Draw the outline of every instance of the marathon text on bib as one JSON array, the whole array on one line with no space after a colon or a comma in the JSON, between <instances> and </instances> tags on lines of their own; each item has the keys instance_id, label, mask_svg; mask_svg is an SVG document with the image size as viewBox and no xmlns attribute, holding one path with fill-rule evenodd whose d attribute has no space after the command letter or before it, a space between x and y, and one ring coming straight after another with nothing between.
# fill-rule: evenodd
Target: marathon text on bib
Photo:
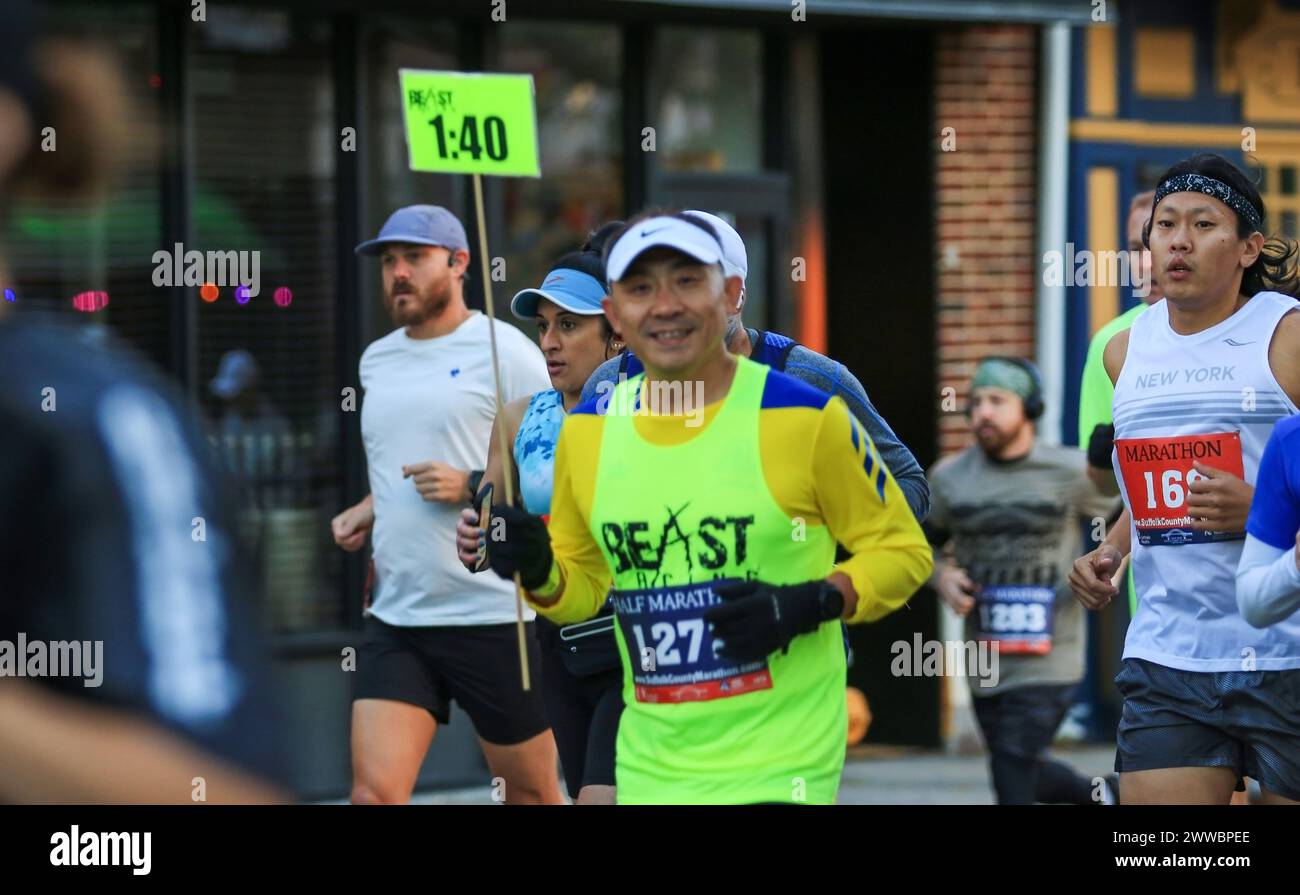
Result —
<instances>
[{"instance_id":1,"label":"marathon text on bib","mask_svg":"<svg viewBox=\"0 0 1300 895\"><path fill-rule=\"evenodd\" d=\"M1203 477L1192 468L1196 462L1242 477L1244 473L1241 439L1238 431L1194 435L1123 439L1115 439L1115 448L1139 542L1144 546L1176 546L1185 544L1240 539L1244 536L1242 532L1194 531L1187 508L1188 485Z\"/></svg>"},{"instance_id":2,"label":"marathon text on bib","mask_svg":"<svg viewBox=\"0 0 1300 895\"><path fill-rule=\"evenodd\" d=\"M1045 655L1052 649L1053 616L1055 593L1052 587L1016 585L985 586L977 596L976 615L976 635L978 639L996 642L1000 654Z\"/></svg>"},{"instance_id":3,"label":"marathon text on bib","mask_svg":"<svg viewBox=\"0 0 1300 895\"><path fill-rule=\"evenodd\" d=\"M720 580L716 582L613 592L611 599L628 651L637 702L674 703L713 700L771 688L772 682L766 660L737 664L717 656L718 645L702 615L721 601L714 592L714 586L725 582Z\"/></svg>"}]
</instances>

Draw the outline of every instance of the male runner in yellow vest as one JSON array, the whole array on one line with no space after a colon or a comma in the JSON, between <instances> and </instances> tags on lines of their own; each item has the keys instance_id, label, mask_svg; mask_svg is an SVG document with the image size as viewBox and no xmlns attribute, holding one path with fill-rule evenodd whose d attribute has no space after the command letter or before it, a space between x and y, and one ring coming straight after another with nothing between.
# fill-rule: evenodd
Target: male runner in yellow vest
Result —
<instances>
[{"instance_id":1,"label":"male runner in yellow vest","mask_svg":"<svg viewBox=\"0 0 1300 895\"><path fill-rule=\"evenodd\" d=\"M847 719L844 695L845 655L839 621L874 621L902 605L928 576L933 565L924 535L873 445L842 400L725 350L726 298L735 300L740 278L723 278L720 242L708 222L676 214L650 214L633 220L606 245L606 268L613 289L604 310L647 369L606 396L578 407L566 419L557 444L549 533L541 519L509 506L494 507L487 540L492 568L505 578L518 572L531 604L555 622L570 623L593 617L609 597L615 608L626 705L618 733L616 773L619 803L683 803L834 802L842 768ZM841 564L834 563L837 540L853 555Z\"/></svg>"}]
</instances>

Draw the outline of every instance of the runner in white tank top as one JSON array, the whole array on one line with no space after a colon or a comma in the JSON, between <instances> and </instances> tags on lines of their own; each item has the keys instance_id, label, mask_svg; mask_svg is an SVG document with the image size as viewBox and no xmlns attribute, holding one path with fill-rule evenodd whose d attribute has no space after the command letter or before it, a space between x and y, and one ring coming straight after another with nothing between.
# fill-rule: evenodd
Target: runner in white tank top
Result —
<instances>
[{"instance_id":1,"label":"runner in white tank top","mask_svg":"<svg viewBox=\"0 0 1300 895\"><path fill-rule=\"evenodd\" d=\"M1105 365L1115 387L1115 465L1127 510L1097 550L1077 561L1070 582L1086 607L1099 610L1118 592L1110 580L1130 548L1139 607L1128 632L1118 686L1124 699L1116 759L1122 803L1227 803L1244 775L1258 779L1266 801L1300 801L1300 624L1288 622L1260 630L1248 625L1237 610L1235 574L1256 474L1267 436L1278 421L1296 413L1300 393L1300 314L1296 314L1295 242L1262 237L1263 204L1251 183L1224 158L1199 155L1171 167L1158 186L1148 240L1166 296L1106 347Z\"/></svg>"},{"instance_id":2,"label":"runner in white tank top","mask_svg":"<svg viewBox=\"0 0 1300 895\"><path fill-rule=\"evenodd\" d=\"M1259 630L1249 625L1239 613L1235 597L1235 575L1242 547L1243 531L1212 532L1193 529L1187 507L1187 484L1202 477L1195 464L1225 470L1253 485L1263 449L1276 422L1299 411L1270 371L1267 353L1281 318L1299 305L1295 298L1275 292L1260 292L1223 322L1199 333L1182 336L1170 327L1168 301L1158 302L1132 326L1127 354L1114 394L1116 474L1135 525L1131 556L1139 608L1129 627L1123 655L1189 671L1239 671L1249 648L1260 671L1300 668L1300 619Z\"/></svg>"}]
</instances>

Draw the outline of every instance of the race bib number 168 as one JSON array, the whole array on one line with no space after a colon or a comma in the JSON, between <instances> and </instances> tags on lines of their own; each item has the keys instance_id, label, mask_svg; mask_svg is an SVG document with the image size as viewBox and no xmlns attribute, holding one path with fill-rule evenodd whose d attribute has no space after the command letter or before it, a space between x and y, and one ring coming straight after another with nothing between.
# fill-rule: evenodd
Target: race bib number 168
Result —
<instances>
[{"instance_id":1,"label":"race bib number 168","mask_svg":"<svg viewBox=\"0 0 1300 895\"><path fill-rule=\"evenodd\" d=\"M1115 447L1139 542L1145 546L1171 546L1242 538L1241 532L1196 531L1191 526L1191 517L1186 508L1190 484L1203 477L1193 469L1196 462L1245 478L1239 432L1198 435L1115 440Z\"/></svg>"}]
</instances>

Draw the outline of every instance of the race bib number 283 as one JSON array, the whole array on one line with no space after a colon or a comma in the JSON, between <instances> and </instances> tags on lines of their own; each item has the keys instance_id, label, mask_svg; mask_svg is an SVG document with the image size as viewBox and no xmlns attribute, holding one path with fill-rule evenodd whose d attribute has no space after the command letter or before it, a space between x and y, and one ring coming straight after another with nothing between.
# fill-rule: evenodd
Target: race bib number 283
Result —
<instances>
[{"instance_id":1,"label":"race bib number 283","mask_svg":"<svg viewBox=\"0 0 1300 895\"><path fill-rule=\"evenodd\" d=\"M977 600L975 623L978 639L996 642L1000 653L1006 655L1045 655L1051 651L1055 592L1052 587L1016 585L983 586Z\"/></svg>"},{"instance_id":2,"label":"race bib number 283","mask_svg":"<svg viewBox=\"0 0 1300 895\"><path fill-rule=\"evenodd\" d=\"M1171 546L1242 538L1242 532L1197 531L1192 528L1187 503L1189 485L1203 477L1193 469L1196 462L1242 477L1244 473L1240 436L1238 431L1197 435L1115 440L1115 447L1139 542L1145 546Z\"/></svg>"}]
</instances>

